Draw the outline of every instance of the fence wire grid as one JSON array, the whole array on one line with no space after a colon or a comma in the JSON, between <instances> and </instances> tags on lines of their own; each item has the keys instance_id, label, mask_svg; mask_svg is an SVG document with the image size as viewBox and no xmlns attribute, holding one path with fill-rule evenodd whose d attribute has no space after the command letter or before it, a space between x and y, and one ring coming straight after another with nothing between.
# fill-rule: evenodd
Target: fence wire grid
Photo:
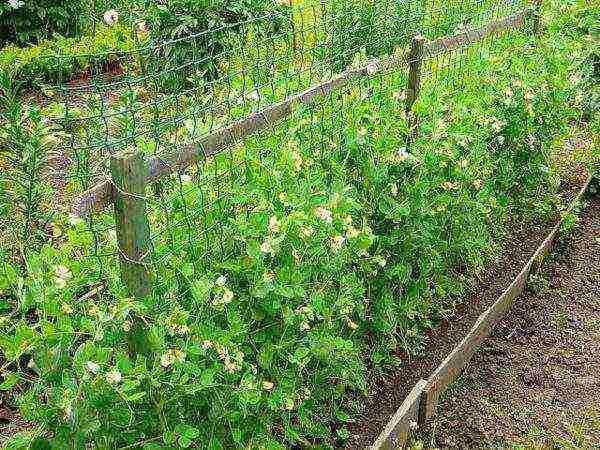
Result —
<instances>
[{"instance_id":1,"label":"fence wire grid","mask_svg":"<svg viewBox=\"0 0 600 450\"><path fill-rule=\"evenodd\" d=\"M320 204L334 205L341 189L365 170L364 161L373 166L385 165L408 154L412 112L405 110L408 63L405 57L416 34L430 41L476 29L524 11L528 4L518 0L387 0L375 2L309 0L298 4L281 4L265 15L174 38L154 38L137 11L120 14L119 23L130 40L130 47L96 54L54 55L51 66L55 68L53 81L24 79L30 98L40 105L53 150L34 164L47 164L54 210L64 213L80 202L80 197L110 177L110 155L127 150L143 154L149 161L164 162L161 173L148 184L146 197L152 249L146 260L157 288L172 292L172 283L182 283L179 292L201 273L211 277L242 264L249 244L239 239L240 226L271 229L268 240L255 236L259 251L275 256L276 239L270 217L276 215L271 205L288 214L299 213L299 222L310 222L298 212ZM424 56L422 90L442 102L461 93L468 78L485 80L491 44L497 39L494 32L482 42L444 52L444 42ZM364 67L375 58L388 58L403 55L380 71L347 79L306 103L300 102L250 136L232 136L224 151L204 148L202 143L219 131L250 117L260 118L264 110L356 68ZM109 208L95 209L87 206L73 215L82 239L88 242L100 279L115 265L118 254L114 219ZM189 164L170 168L168 156L187 152L191 155ZM441 130L423 129L422 135L433 136ZM311 255L293 255L309 264ZM369 140L369 151L355 150ZM524 30L514 29L503 34L521 34ZM109 25L97 23L94 32ZM360 195L379 195L370 191Z\"/></svg>"}]
</instances>

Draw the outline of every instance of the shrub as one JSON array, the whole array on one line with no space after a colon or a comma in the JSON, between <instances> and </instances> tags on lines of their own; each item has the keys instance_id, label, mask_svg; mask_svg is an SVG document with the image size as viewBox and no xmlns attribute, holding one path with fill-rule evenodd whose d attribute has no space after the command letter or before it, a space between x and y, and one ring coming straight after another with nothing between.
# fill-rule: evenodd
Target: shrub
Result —
<instances>
[{"instance_id":1,"label":"shrub","mask_svg":"<svg viewBox=\"0 0 600 450\"><path fill-rule=\"evenodd\" d=\"M137 44L129 27L118 25L110 27L100 25L93 35L76 38L69 38L57 37L52 40L45 39L36 44L23 48L12 45L0 50L0 72L11 76L20 81L24 87L47 82L54 84L65 83L78 76L85 77L103 70L103 68L119 61L121 53L131 52Z\"/></svg>"},{"instance_id":2,"label":"shrub","mask_svg":"<svg viewBox=\"0 0 600 450\"><path fill-rule=\"evenodd\" d=\"M13 43L21 46L39 41L43 39L52 37L56 34L64 36L75 36L79 34L85 23L89 2L85 0L12 0L0 2L0 47Z\"/></svg>"},{"instance_id":3,"label":"shrub","mask_svg":"<svg viewBox=\"0 0 600 450\"><path fill-rule=\"evenodd\" d=\"M414 2L410 1L396 0L354 2L350 0L335 0L326 3L326 9L325 20L329 28L330 50L330 60L335 71L341 71L351 62L356 54L364 50L368 56L377 56L391 53L395 46L405 46L421 28L425 7L420 1Z\"/></svg>"},{"instance_id":4,"label":"shrub","mask_svg":"<svg viewBox=\"0 0 600 450\"><path fill-rule=\"evenodd\" d=\"M149 2L146 6L146 24L149 28L151 39L156 48L151 55L147 55L151 62L150 71L162 74L162 82L167 86L179 86L187 84L188 77L198 72L205 78L218 78L219 56L225 51L234 49L240 51L247 43L246 39L249 34L267 35L279 31L289 20L288 9L269 0L252 1L248 0L225 1L221 0L168 0L164 2Z\"/></svg>"}]
</instances>

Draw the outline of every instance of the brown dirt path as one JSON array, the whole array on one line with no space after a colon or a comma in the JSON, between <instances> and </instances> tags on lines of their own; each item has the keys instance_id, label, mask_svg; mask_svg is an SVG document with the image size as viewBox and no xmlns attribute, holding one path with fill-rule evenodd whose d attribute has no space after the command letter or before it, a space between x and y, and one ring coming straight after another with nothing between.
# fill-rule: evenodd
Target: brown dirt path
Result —
<instances>
[{"instance_id":1,"label":"brown dirt path","mask_svg":"<svg viewBox=\"0 0 600 450\"><path fill-rule=\"evenodd\" d=\"M510 313L500 322L461 376L445 394L438 410L439 414L414 444L416 448L498 449L503 448L526 449L552 449L557 448L600 449L600 197L591 201L581 215L580 228L566 245L559 246L542 275L533 276L526 293L519 298Z\"/></svg>"}]
</instances>

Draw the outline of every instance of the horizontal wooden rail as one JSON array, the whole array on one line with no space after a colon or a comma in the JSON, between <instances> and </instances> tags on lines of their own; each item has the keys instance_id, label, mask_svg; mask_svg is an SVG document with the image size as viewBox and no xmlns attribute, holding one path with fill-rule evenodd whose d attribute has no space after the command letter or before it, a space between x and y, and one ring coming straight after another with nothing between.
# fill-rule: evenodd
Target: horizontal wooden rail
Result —
<instances>
[{"instance_id":1,"label":"horizontal wooden rail","mask_svg":"<svg viewBox=\"0 0 600 450\"><path fill-rule=\"evenodd\" d=\"M464 32L448 37L443 37L430 42L425 46L424 50L425 56L432 57L459 47L485 40L488 36L513 28L518 28L524 26L525 20L533 14L533 10L528 8L518 13L499 20L492 22L481 28L473 30L465 30Z\"/></svg>"},{"instance_id":2,"label":"horizontal wooden rail","mask_svg":"<svg viewBox=\"0 0 600 450\"><path fill-rule=\"evenodd\" d=\"M377 73L408 65L408 53L402 49L390 55L375 59L360 67L351 67L344 72L329 80L312 87L305 91L265 108L208 135L192 145L185 146L180 150L168 153L162 156L154 156L148 160L148 173L147 182L151 182L171 173L183 170L196 160L213 156L221 152L239 140L272 126L279 120L292 114L299 105L309 105L318 99L349 84L353 79L371 76ZM522 26L526 17L532 13L527 9L517 14L491 23L479 29L467 31L453 36L440 38L424 45L424 52L428 57L482 40L491 34ZM82 194L73 205L72 213L80 217L86 217L94 210L101 210L113 201L114 193L111 180L106 178Z\"/></svg>"},{"instance_id":3,"label":"horizontal wooden rail","mask_svg":"<svg viewBox=\"0 0 600 450\"><path fill-rule=\"evenodd\" d=\"M410 429L415 419L420 427L435 415L440 396L446 389L461 373L481 344L490 334L495 325L501 320L510 309L519 295L523 292L530 273L540 268L544 258L550 252L564 219L564 214L509 286L495 302L481 314L469 332L445 359L440 364L426 381L421 380L417 383L376 441L370 448L374 450L403 449L407 441L405 430ZM586 191L592 180L590 175L567 210L567 214L572 212L579 200ZM419 412L414 415L415 407Z\"/></svg>"}]
</instances>

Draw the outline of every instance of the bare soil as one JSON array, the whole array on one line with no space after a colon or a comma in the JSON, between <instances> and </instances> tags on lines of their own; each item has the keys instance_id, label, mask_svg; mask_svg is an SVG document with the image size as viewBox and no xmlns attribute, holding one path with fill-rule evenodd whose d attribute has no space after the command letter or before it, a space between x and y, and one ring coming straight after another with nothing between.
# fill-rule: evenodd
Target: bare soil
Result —
<instances>
[{"instance_id":1,"label":"bare soil","mask_svg":"<svg viewBox=\"0 0 600 450\"><path fill-rule=\"evenodd\" d=\"M438 415L418 439L425 448L464 449L522 448L533 449L573 448L584 449L600 448L600 198L593 199L582 214L579 233L564 239L543 273L533 277L526 292L519 298L510 312L498 325L460 377L446 393L438 409Z\"/></svg>"}]
</instances>

